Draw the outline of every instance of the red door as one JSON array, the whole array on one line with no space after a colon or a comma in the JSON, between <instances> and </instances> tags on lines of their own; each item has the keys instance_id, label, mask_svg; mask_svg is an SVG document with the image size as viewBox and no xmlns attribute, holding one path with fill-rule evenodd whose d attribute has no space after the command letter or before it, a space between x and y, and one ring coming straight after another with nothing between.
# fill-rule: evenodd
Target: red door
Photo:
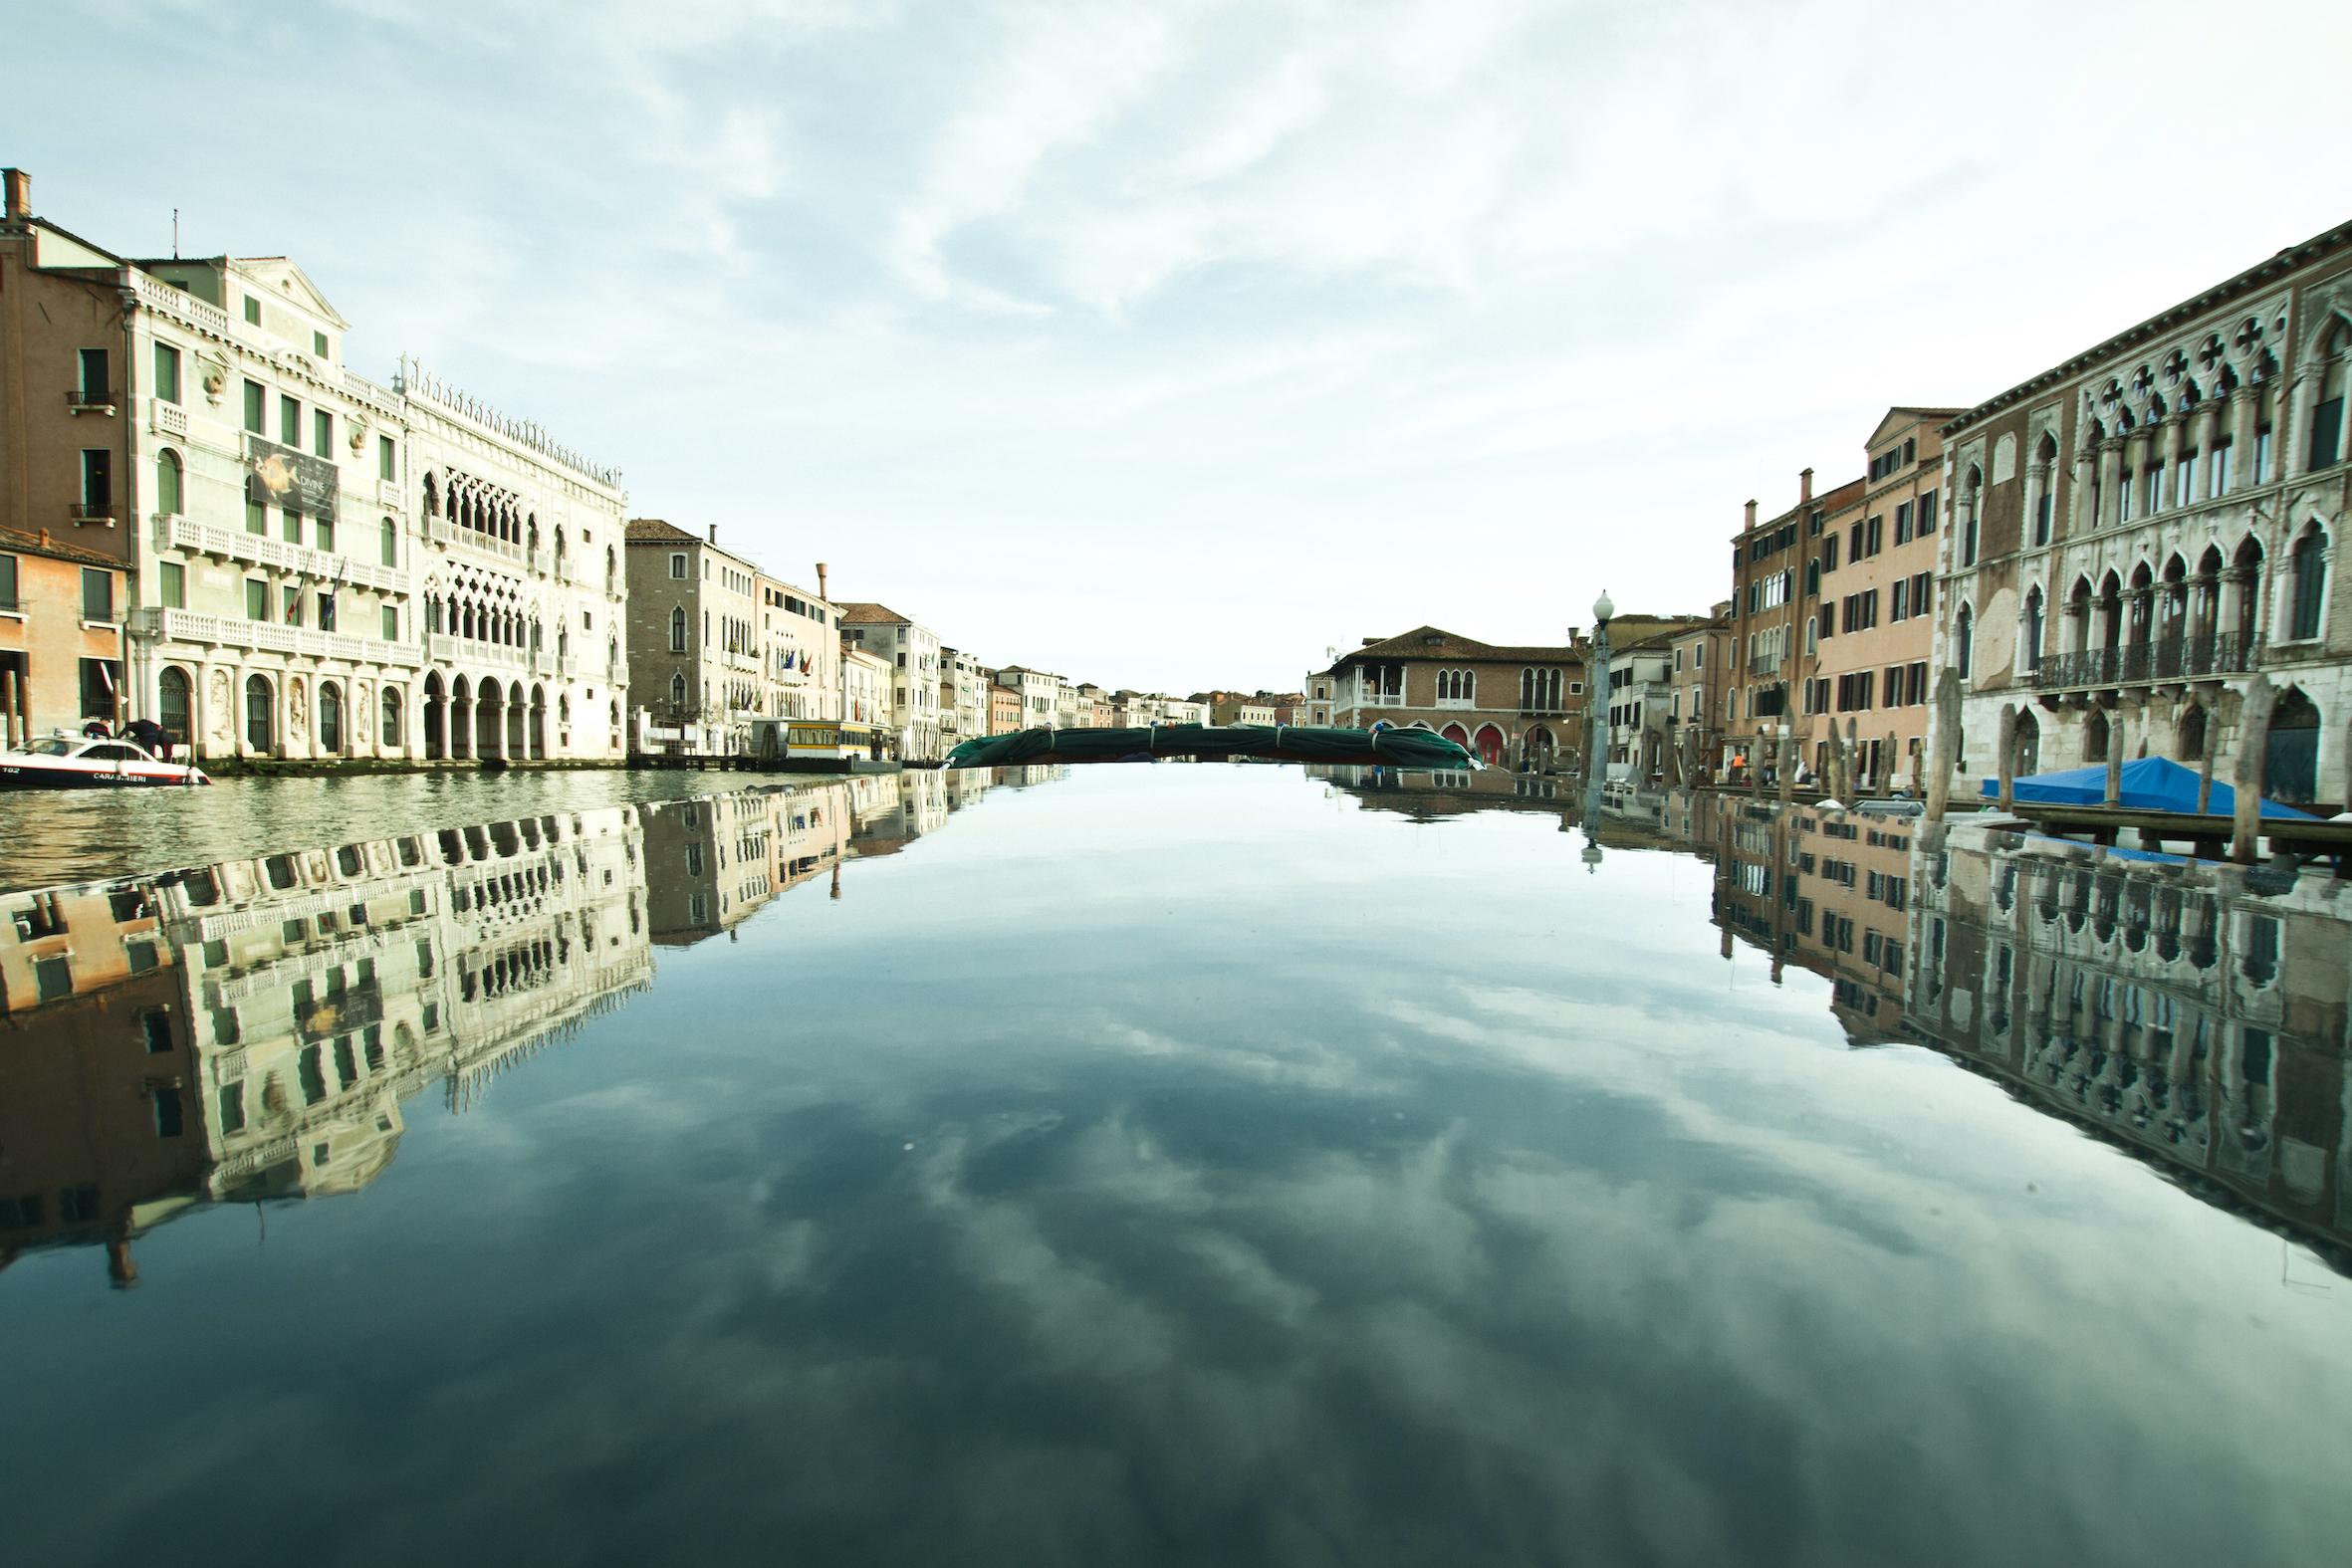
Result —
<instances>
[{"instance_id":1,"label":"red door","mask_svg":"<svg viewBox=\"0 0 2352 1568\"><path fill-rule=\"evenodd\" d=\"M1503 759L1506 745L1504 735L1493 725L1486 725L1481 728L1476 737L1475 750L1483 762L1490 765L1500 765Z\"/></svg>"}]
</instances>

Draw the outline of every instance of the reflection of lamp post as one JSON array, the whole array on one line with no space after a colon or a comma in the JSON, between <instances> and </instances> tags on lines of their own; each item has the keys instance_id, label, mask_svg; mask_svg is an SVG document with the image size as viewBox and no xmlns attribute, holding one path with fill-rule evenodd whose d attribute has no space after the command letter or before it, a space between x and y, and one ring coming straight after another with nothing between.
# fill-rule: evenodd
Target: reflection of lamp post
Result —
<instances>
[{"instance_id":1,"label":"reflection of lamp post","mask_svg":"<svg viewBox=\"0 0 2352 1568\"><path fill-rule=\"evenodd\" d=\"M1586 684L1586 746L1584 805L1586 844L1582 857L1589 873L1596 869L1601 854L1595 838L1601 807L1602 779L1605 772L1605 732L1602 717L1608 694L1608 623L1614 612L1614 604L1604 589L1593 605L1595 624L1592 659Z\"/></svg>"}]
</instances>

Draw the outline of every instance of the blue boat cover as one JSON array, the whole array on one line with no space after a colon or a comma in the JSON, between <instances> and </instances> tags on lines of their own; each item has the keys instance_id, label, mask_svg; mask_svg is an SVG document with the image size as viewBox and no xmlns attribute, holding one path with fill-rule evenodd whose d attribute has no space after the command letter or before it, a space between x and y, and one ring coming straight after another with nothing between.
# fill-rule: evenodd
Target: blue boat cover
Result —
<instances>
[{"instance_id":1,"label":"blue boat cover","mask_svg":"<svg viewBox=\"0 0 2352 1568\"><path fill-rule=\"evenodd\" d=\"M2121 808L2196 813L2200 774L2164 757L2147 757L2122 764L2118 802ZM2020 802L2098 805L2105 801L2107 769L2102 764L2017 779L2013 783L2013 798ZM2217 780L2211 788L2210 807L2213 814L2228 815L2234 811L2234 787ZM2311 814L2266 798L2260 802L2260 816L2307 819ZM1981 793L1990 799L1999 797L1998 779L1984 780Z\"/></svg>"}]
</instances>

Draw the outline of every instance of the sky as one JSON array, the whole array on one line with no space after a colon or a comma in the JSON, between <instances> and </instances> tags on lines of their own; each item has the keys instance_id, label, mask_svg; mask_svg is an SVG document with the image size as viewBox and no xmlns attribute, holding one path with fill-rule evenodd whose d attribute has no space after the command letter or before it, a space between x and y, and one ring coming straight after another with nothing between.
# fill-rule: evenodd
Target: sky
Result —
<instances>
[{"instance_id":1,"label":"sky","mask_svg":"<svg viewBox=\"0 0 2352 1568\"><path fill-rule=\"evenodd\" d=\"M2337 4L1848 3L1282 0L919 4L912 0L588 0L554 6L511 0L120 0L31 6L9 26L10 98L0 161L30 170L39 214L122 254L182 254L292 255L352 324L347 362L385 380L403 355L623 474L632 515L667 517L808 585L823 559L836 598L882 600L990 663L1041 666L1115 688L1293 687L1333 648L1431 623L1497 643L1555 642L1606 587L1621 611L1702 611L1724 595L1744 502L1786 508L1807 465L1825 487L1861 473L1865 438L1888 405L1975 403L2352 213L2341 164L2352 8Z\"/></svg>"}]
</instances>

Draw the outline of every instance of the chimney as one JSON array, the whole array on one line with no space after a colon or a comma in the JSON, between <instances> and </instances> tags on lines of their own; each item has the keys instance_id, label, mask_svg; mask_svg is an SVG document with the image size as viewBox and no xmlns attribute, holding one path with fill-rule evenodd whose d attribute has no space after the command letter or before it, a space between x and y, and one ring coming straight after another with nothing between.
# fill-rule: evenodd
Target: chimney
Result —
<instances>
[{"instance_id":1,"label":"chimney","mask_svg":"<svg viewBox=\"0 0 2352 1568\"><path fill-rule=\"evenodd\" d=\"M1813 468L1807 467L1800 472L1800 503L1810 502L1813 494Z\"/></svg>"},{"instance_id":2,"label":"chimney","mask_svg":"<svg viewBox=\"0 0 2352 1568\"><path fill-rule=\"evenodd\" d=\"M829 596L826 585L827 565L824 561L818 561L816 565L817 578L820 586L820 599L829 604Z\"/></svg>"},{"instance_id":3,"label":"chimney","mask_svg":"<svg viewBox=\"0 0 2352 1568\"><path fill-rule=\"evenodd\" d=\"M27 171L12 167L0 171L0 178L5 184L5 218L12 220L31 217L30 200L30 176Z\"/></svg>"},{"instance_id":4,"label":"chimney","mask_svg":"<svg viewBox=\"0 0 2352 1568\"><path fill-rule=\"evenodd\" d=\"M1745 505L1745 525L1747 529L1753 530L1757 524L1758 502L1752 498Z\"/></svg>"},{"instance_id":5,"label":"chimney","mask_svg":"<svg viewBox=\"0 0 2352 1568\"><path fill-rule=\"evenodd\" d=\"M708 542L715 547L717 534L716 524L708 525Z\"/></svg>"},{"instance_id":6,"label":"chimney","mask_svg":"<svg viewBox=\"0 0 2352 1568\"><path fill-rule=\"evenodd\" d=\"M1580 627L1575 624L1569 624L1566 629L1566 644L1572 648L1577 642Z\"/></svg>"}]
</instances>

